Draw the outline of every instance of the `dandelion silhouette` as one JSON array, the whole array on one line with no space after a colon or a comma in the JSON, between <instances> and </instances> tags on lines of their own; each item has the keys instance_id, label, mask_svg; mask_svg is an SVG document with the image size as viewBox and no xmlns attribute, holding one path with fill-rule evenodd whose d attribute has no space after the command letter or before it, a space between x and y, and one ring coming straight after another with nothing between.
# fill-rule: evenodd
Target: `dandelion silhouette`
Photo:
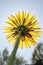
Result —
<instances>
[{"instance_id":1,"label":"dandelion silhouette","mask_svg":"<svg viewBox=\"0 0 43 65\"><path fill-rule=\"evenodd\" d=\"M27 48L32 46L30 45L35 45L36 41L40 36L41 30L40 32L40 28L38 26L38 22L34 15L32 16L29 12L27 15L27 13L23 11L22 12L18 12L18 13L14 15L16 16L13 15L9 16L7 20L6 19L7 26L4 27L5 33L6 33L6 37L8 40L14 47L13 51L9 60L8 65L12 65L15 58L15 57L18 47L21 48L26 47L27 47Z\"/></svg>"}]
</instances>

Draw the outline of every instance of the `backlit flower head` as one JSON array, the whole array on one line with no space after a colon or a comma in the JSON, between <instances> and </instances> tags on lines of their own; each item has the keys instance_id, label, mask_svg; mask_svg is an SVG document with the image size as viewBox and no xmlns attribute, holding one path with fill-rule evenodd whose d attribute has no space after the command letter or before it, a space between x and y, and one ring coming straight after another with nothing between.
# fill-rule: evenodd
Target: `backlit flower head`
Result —
<instances>
[{"instance_id":1,"label":"backlit flower head","mask_svg":"<svg viewBox=\"0 0 43 65\"><path fill-rule=\"evenodd\" d=\"M6 19L7 26L5 26L4 31L5 29L6 36L9 41L14 45L16 44L14 43L20 33L21 35L21 37L19 45L20 48L25 47L30 47L31 45L35 45L36 41L38 38L39 36L40 38L40 29L38 25L39 22L37 20L33 14L33 16L29 13L27 14L26 12L22 11L23 12L18 12L17 14L9 16L7 20Z\"/></svg>"}]
</instances>

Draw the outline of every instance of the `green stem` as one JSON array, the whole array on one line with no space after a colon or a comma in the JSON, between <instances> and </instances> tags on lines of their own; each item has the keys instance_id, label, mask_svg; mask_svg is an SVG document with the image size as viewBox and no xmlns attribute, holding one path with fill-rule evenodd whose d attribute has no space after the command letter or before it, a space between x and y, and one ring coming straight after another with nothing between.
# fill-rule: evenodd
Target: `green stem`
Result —
<instances>
[{"instance_id":1,"label":"green stem","mask_svg":"<svg viewBox=\"0 0 43 65\"><path fill-rule=\"evenodd\" d=\"M20 33L15 43L15 46L11 55L8 62L8 65L13 65L13 61L15 60L15 57L18 47L21 36Z\"/></svg>"}]
</instances>

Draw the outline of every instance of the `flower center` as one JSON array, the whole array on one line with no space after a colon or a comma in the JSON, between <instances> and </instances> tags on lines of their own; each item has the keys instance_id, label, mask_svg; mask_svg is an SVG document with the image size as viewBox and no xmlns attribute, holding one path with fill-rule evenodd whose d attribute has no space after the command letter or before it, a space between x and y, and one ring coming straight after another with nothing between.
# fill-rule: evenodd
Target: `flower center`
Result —
<instances>
[{"instance_id":1,"label":"flower center","mask_svg":"<svg viewBox=\"0 0 43 65\"><path fill-rule=\"evenodd\" d=\"M19 26L17 31L19 32L17 33L21 33L22 36L27 35L25 34L29 31L28 27L24 26L25 25L21 25Z\"/></svg>"}]
</instances>

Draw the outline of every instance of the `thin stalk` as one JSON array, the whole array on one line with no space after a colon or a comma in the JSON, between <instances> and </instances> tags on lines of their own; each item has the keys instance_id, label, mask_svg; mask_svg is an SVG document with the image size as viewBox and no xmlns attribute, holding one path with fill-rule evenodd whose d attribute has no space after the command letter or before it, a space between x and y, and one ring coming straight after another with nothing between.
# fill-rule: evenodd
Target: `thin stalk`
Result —
<instances>
[{"instance_id":1,"label":"thin stalk","mask_svg":"<svg viewBox=\"0 0 43 65\"><path fill-rule=\"evenodd\" d=\"M16 38L15 46L11 55L8 62L8 65L13 65L13 63L15 59L15 57L18 47L21 36L20 33L17 39Z\"/></svg>"}]
</instances>

